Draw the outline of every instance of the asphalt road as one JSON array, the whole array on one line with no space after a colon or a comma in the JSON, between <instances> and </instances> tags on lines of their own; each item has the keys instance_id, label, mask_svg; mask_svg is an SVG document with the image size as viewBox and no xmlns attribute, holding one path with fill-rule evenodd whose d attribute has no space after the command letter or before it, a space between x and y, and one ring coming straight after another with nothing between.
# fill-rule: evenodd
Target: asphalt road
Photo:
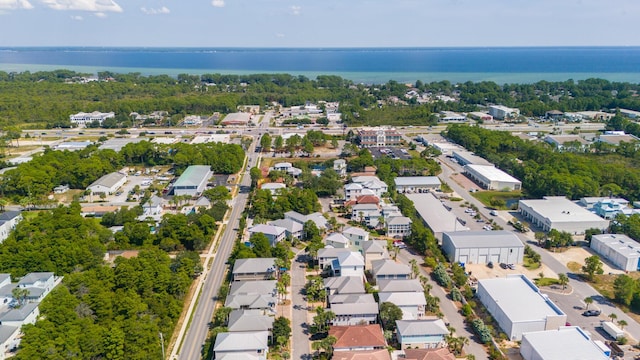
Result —
<instances>
[{"instance_id":1,"label":"asphalt road","mask_svg":"<svg viewBox=\"0 0 640 360\"><path fill-rule=\"evenodd\" d=\"M223 282L227 267L226 263L237 237L237 230L241 214L246 205L251 181L247 171L241 182L241 189L234 200L231 213L223 235L222 235L211 269L201 276L206 276L191 323L184 337L182 346L178 353L178 358L182 360L195 360L201 358L202 348L207 336L210 322L215 309L216 300L219 289ZM255 166L259 157L254 155L255 140L248 151L250 167Z\"/></svg>"},{"instance_id":2,"label":"asphalt road","mask_svg":"<svg viewBox=\"0 0 640 360\"><path fill-rule=\"evenodd\" d=\"M516 232L516 234L524 244L529 244L533 250L541 255L541 261L557 274L564 273L568 275L573 292L569 294L560 294L553 292L546 292L549 296L567 315L567 321L573 325L581 326L594 334L594 338L604 339L602 332L597 329L600 320L608 320L607 316L612 313L617 314L617 321L624 320L629 324L624 329L634 340L640 340L640 324L623 312L601 295L592 287L573 273L563 264L555 258L546 250L539 247L525 235ZM439 177L445 182L461 197L466 201L477 206L480 212L484 217L493 219L506 230L513 230L503 218L490 216L490 210L449 177L453 172L461 172L461 167L457 164L453 163L443 155L439 157L442 164L443 174ZM603 314L599 317L585 318L581 315L585 306L583 300L587 297L592 297L594 301L590 308L600 309Z\"/></svg>"},{"instance_id":3,"label":"asphalt road","mask_svg":"<svg viewBox=\"0 0 640 360\"><path fill-rule=\"evenodd\" d=\"M308 331L306 301L301 292L305 285L306 281L306 275L305 254L299 254L294 261L292 266L291 279L292 305L294 305L292 311L292 321L291 325L292 331L292 359L306 359L310 356L309 351L310 343Z\"/></svg>"}]
</instances>

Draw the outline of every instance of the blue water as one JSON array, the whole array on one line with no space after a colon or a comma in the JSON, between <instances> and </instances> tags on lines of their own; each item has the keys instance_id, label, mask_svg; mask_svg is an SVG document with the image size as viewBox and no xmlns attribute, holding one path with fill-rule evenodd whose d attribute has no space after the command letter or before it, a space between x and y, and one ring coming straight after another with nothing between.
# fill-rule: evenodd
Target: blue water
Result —
<instances>
[{"instance_id":1,"label":"blue water","mask_svg":"<svg viewBox=\"0 0 640 360\"><path fill-rule=\"evenodd\" d=\"M322 74L336 74L356 82L375 83L393 80L405 82L419 79L425 81L448 80L453 82L490 80L498 82L523 83L541 80L556 81L571 79L577 80L592 77L599 77L614 81L640 82L640 47L560 47L484 48L394 48L300 49L230 48L99 48L0 48L0 71L28 71L50 70L62 68L93 73L98 71L139 72L144 75L161 74L176 75L180 73L200 74L215 73L245 74L250 73L287 73L312 77Z\"/></svg>"}]
</instances>

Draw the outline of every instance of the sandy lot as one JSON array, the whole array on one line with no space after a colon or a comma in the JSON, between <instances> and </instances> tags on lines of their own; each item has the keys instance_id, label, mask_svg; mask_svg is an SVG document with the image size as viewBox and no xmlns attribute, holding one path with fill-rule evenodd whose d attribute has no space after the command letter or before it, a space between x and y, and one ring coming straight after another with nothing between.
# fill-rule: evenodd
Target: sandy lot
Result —
<instances>
[{"instance_id":1,"label":"sandy lot","mask_svg":"<svg viewBox=\"0 0 640 360\"><path fill-rule=\"evenodd\" d=\"M566 266L570 262L578 262L581 266L584 265L584 259L593 255L598 255L589 248L583 247L573 247L563 252L550 252L551 255ZM616 268L602 257L599 258L603 261L603 269L605 274L613 273L614 274L622 274L625 272Z\"/></svg>"},{"instance_id":2,"label":"sandy lot","mask_svg":"<svg viewBox=\"0 0 640 360\"><path fill-rule=\"evenodd\" d=\"M499 277L504 277L511 274L524 274L527 278L532 279L539 278L539 273L544 272L544 277L557 278L557 274L551 270L544 264L539 268L534 270L529 270L521 265L516 265L516 270L504 269L500 268L496 263L493 269L488 268L485 264L465 264L466 270L471 273L471 276L479 280L483 279Z\"/></svg>"}]
</instances>

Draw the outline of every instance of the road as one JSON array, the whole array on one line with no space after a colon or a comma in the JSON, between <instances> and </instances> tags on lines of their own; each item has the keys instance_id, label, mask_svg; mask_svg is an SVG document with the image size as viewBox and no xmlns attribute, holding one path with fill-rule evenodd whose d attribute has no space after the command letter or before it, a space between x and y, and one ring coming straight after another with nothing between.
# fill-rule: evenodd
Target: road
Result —
<instances>
[{"instance_id":1,"label":"road","mask_svg":"<svg viewBox=\"0 0 640 360\"><path fill-rule=\"evenodd\" d=\"M229 218L215 254L211 267L203 273L204 280L198 301L186 334L183 339L178 339L178 344L183 341L182 347L177 350L177 358L183 360L195 360L201 358L202 349L208 334L209 327L215 308L218 291L224 280L227 265L226 263L237 237L237 231L239 220L247 202L251 181L248 171L245 171L245 175L241 180L239 192L234 200ZM249 164L253 168L260 158L254 154L256 142L255 140L248 150Z\"/></svg>"},{"instance_id":2,"label":"road","mask_svg":"<svg viewBox=\"0 0 640 360\"><path fill-rule=\"evenodd\" d=\"M557 274L566 273L570 279L570 284L573 289L573 293L565 295L552 292L548 292L549 297L566 313L568 322L585 328L595 334L595 337L603 339L602 333L595 329L601 320L607 320L607 315L613 313L617 314L617 321L624 320L629 324L624 329L634 340L640 340L640 324L623 312L601 295L591 286L569 270L566 266L551 255L548 251L537 246L533 240L524 234L516 233L524 244L529 244L534 251L540 254L542 262ZM462 172L462 168L449 160L445 155L439 156L443 171L440 177L445 182L461 197L466 201L477 206L481 214L486 218L492 218L499 225L508 230L512 227L501 217L494 217L489 214L490 210L478 200L469 194L467 190L451 179L450 175L455 172ZM585 305L583 301L587 297L592 297L595 301L591 308L599 308L603 314L598 318L591 318L585 319L581 314Z\"/></svg>"},{"instance_id":3,"label":"road","mask_svg":"<svg viewBox=\"0 0 640 360\"><path fill-rule=\"evenodd\" d=\"M291 329L292 327L292 359L305 359L309 357L309 350L310 344L307 326L307 318L306 301L301 291L304 287L306 282L306 270L305 254L299 254L294 261L293 265L291 281L292 305L293 303Z\"/></svg>"}]
</instances>

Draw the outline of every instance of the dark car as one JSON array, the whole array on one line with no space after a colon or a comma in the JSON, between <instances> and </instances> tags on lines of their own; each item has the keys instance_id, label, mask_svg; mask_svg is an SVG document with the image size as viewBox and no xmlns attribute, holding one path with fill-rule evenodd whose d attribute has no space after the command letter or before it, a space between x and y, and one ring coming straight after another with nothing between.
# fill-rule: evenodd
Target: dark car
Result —
<instances>
[{"instance_id":1,"label":"dark car","mask_svg":"<svg viewBox=\"0 0 640 360\"><path fill-rule=\"evenodd\" d=\"M487 263L487 266L492 269L494 266L493 262L491 261Z\"/></svg>"},{"instance_id":2,"label":"dark car","mask_svg":"<svg viewBox=\"0 0 640 360\"><path fill-rule=\"evenodd\" d=\"M499 264L502 269L507 269L508 267L509 266L505 263L501 263Z\"/></svg>"},{"instance_id":3,"label":"dark car","mask_svg":"<svg viewBox=\"0 0 640 360\"><path fill-rule=\"evenodd\" d=\"M587 317L598 316L602 313L601 312L600 310L588 310L584 312L583 311L582 315Z\"/></svg>"}]
</instances>

